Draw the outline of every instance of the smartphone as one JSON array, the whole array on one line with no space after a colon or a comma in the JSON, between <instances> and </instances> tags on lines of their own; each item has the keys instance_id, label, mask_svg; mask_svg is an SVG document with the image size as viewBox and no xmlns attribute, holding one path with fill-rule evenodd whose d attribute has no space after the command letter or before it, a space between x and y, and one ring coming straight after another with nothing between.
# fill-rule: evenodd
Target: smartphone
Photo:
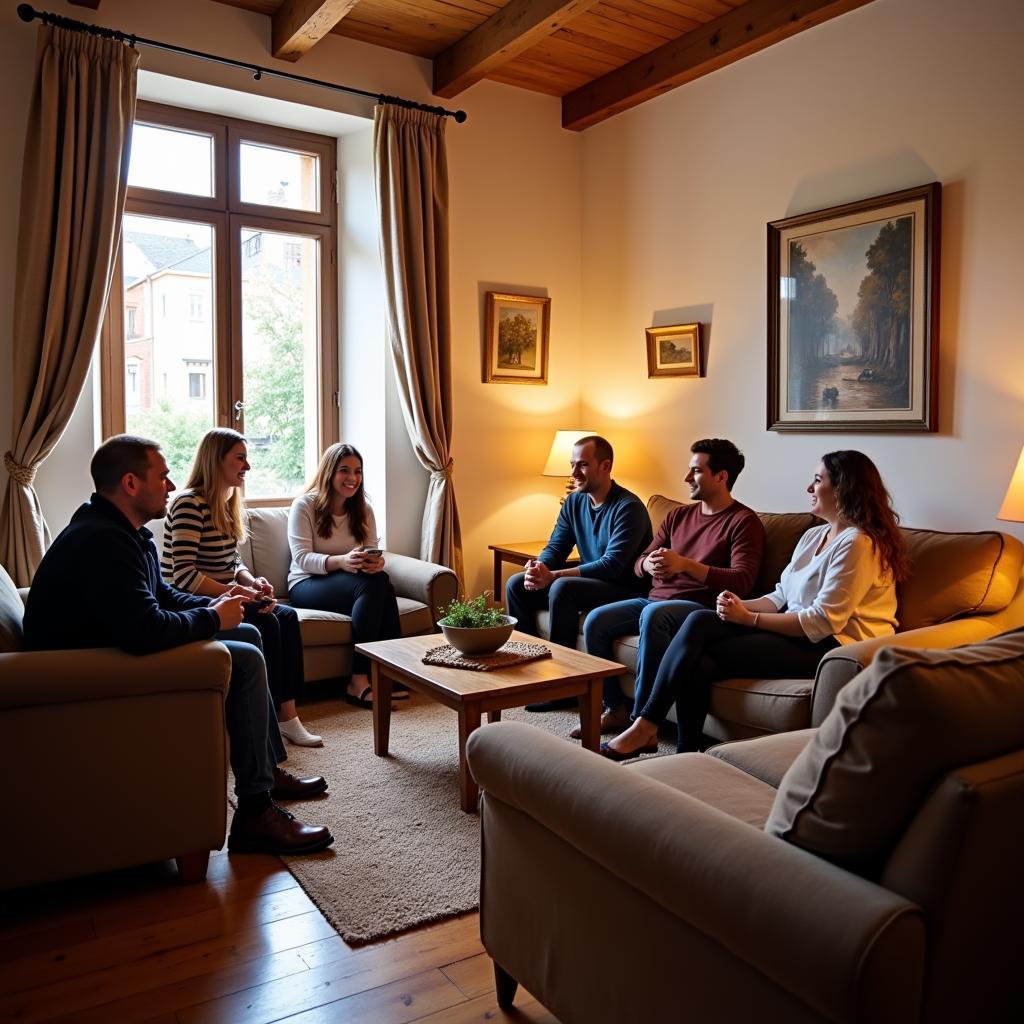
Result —
<instances>
[{"instance_id":1,"label":"smartphone","mask_svg":"<svg viewBox=\"0 0 1024 1024\"><path fill-rule=\"evenodd\" d=\"M374 557L380 557L382 553L382 549L376 548L368 548L364 547L360 549L364 554Z\"/></svg>"},{"instance_id":2,"label":"smartphone","mask_svg":"<svg viewBox=\"0 0 1024 1024\"><path fill-rule=\"evenodd\" d=\"M266 596L246 601L242 603L249 607L262 608L266 607L272 603L273 599Z\"/></svg>"}]
</instances>

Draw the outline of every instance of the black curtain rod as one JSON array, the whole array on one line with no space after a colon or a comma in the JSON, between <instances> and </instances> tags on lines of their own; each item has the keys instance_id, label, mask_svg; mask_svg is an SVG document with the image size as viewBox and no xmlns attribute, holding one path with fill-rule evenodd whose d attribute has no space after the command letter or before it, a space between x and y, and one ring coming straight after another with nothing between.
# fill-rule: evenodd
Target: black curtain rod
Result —
<instances>
[{"instance_id":1,"label":"black curtain rod","mask_svg":"<svg viewBox=\"0 0 1024 1024\"><path fill-rule=\"evenodd\" d=\"M433 106L395 96L386 95L293 74L130 34L118 30L85 23L52 13L37 11L28 3L18 5L17 12L20 19L27 23L37 19L48 25L53 25L71 31L80 32L124 42L131 46L143 45L249 71L258 82L264 75L372 99L381 104L388 104L454 118L457 123L464 123L468 116L464 110L453 111L440 106Z\"/></svg>"}]
</instances>

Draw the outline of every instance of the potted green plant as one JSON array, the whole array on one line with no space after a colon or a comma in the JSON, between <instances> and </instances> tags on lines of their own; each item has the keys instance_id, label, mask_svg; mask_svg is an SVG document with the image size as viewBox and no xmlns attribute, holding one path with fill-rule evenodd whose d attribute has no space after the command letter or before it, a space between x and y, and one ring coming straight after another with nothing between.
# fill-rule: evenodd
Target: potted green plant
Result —
<instances>
[{"instance_id":1,"label":"potted green plant","mask_svg":"<svg viewBox=\"0 0 1024 1024\"><path fill-rule=\"evenodd\" d=\"M487 592L476 597L465 601L456 599L438 610L440 616L438 623L449 644L466 656L475 656L493 653L502 647L508 640L518 620L504 614L501 608L487 607Z\"/></svg>"}]
</instances>

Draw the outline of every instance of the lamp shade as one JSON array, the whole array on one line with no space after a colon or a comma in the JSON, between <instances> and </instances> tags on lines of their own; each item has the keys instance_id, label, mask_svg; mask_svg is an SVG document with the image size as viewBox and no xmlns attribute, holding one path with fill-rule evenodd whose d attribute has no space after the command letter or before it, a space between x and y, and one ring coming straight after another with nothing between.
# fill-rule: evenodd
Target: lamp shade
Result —
<instances>
[{"instance_id":1,"label":"lamp shade","mask_svg":"<svg viewBox=\"0 0 1024 1024\"><path fill-rule=\"evenodd\" d=\"M572 430L557 430L542 473L543 476L565 477L569 475L572 450L576 442L581 438L593 434L595 431L570 429Z\"/></svg>"},{"instance_id":2,"label":"lamp shade","mask_svg":"<svg viewBox=\"0 0 1024 1024\"><path fill-rule=\"evenodd\" d=\"M1012 477L997 518L1001 520L1016 522L1024 522L1024 450L1023 448Z\"/></svg>"}]
</instances>

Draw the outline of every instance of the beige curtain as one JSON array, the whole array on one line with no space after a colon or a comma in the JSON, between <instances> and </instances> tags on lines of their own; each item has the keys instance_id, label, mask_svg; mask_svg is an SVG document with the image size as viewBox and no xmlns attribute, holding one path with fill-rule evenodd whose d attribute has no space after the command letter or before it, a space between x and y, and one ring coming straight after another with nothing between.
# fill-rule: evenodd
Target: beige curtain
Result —
<instances>
[{"instance_id":1,"label":"beige curtain","mask_svg":"<svg viewBox=\"0 0 1024 1024\"><path fill-rule=\"evenodd\" d=\"M58 442L81 395L107 300L126 190L129 144L135 106L138 53L122 43L43 25L39 30L36 72L24 153L13 329L13 446L3 457L8 477L0 511L0 559L19 586L27 586L49 542L49 531L32 484L37 470Z\"/></svg>"},{"instance_id":2,"label":"beige curtain","mask_svg":"<svg viewBox=\"0 0 1024 1024\"><path fill-rule=\"evenodd\" d=\"M452 425L451 360L448 260L448 187L444 116L388 105L376 107L374 137L377 190L381 220L381 248L386 281L389 330L394 367L406 426L418 459L431 472L421 534L421 558L451 567L463 584L461 532L453 483L450 450Z\"/></svg>"}]
</instances>

